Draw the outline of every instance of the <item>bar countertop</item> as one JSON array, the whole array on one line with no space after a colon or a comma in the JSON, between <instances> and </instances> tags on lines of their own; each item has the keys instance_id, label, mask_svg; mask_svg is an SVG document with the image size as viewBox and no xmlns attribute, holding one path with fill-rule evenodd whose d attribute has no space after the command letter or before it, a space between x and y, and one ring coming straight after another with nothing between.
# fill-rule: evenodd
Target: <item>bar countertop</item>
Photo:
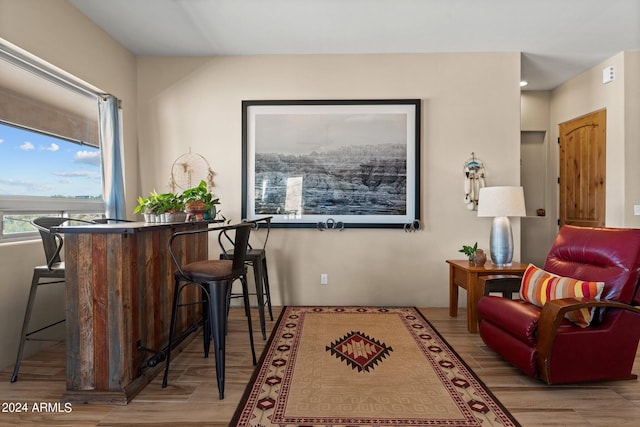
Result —
<instances>
[{"instance_id":1,"label":"bar countertop","mask_svg":"<svg viewBox=\"0 0 640 427\"><path fill-rule=\"evenodd\" d=\"M143 231L146 229L155 229L171 227L176 225L193 224L213 224L223 222L220 220L207 220L203 221L184 222L164 223L131 222L121 222L106 224L92 224L88 223L84 224L63 224L57 227L52 227L53 232L65 234L74 233L86 233L105 234L109 233L120 234L132 234L137 231Z\"/></svg>"}]
</instances>

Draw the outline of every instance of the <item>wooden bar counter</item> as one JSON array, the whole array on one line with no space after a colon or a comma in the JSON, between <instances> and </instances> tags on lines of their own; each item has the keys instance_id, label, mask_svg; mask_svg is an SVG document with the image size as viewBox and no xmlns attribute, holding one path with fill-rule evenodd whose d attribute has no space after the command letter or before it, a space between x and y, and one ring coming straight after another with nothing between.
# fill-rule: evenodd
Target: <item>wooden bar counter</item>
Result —
<instances>
[{"instance_id":1,"label":"wooden bar counter","mask_svg":"<svg viewBox=\"0 0 640 427\"><path fill-rule=\"evenodd\" d=\"M167 345L173 293L173 262L168 251L168 241L174 232L209 227L207 222L159 224L133 222L126 223L73 226L61 226L55 230L64 234L66 329L66 388L65 401L95 403L126 404L163 368L164 362L148 367L147 360L156 354L143 349L161 350ZM184 262L207 259L208 253L207 233L201 233L190 239L179 239L178 252ZM176 334L194 327L201 321L201 305L195 304L181 309ZM201 299L196 287L183 293L182 302L192 302Z\"/></svg>"}]
</instances>

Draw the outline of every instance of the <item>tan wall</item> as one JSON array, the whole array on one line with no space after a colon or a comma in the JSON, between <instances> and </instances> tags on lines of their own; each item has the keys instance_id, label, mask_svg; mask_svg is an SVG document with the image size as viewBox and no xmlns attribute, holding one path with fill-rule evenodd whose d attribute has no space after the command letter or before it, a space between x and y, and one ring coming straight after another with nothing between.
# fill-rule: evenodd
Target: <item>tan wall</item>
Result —
<instances>
[{"instance_id":1,"label":"tan wall","mask_svg":"<svg viewBox=\"0 0 640 427\"><path fill-rule=\"evenodd\" d=\"M546 260L546 256L552 244L557 231L557 217L553 213L558 200L552 198L555 193L548 190L557 185L556 165L551 163L550 152L556 141L549 139L550 99L551 91L523 91L521 97L521 127L523 132L544 132L544 139L541 149L543 153L534 152L542 157L538 159L541 166L533 173L538 174L532 179L540 184L540 188L532 189L542 194L543 205L539 207L546 209L546 216L537 216L530 211L535 210L536 206L527 206L528 217L521 220L521 242L522 260L542 266ZM525 155L526 143L522 148L523 166L527 161ZM526 195L529 188L525 186L524 190ZM521 172L524 173L528 169L523 167ZM523 185L526 180L523 175Z\"/></svg>"},{"instance_id":2,"label":"tan wall","mask_svg":"<svg viewBox=\"0 0 640 427\"><path fill-rule=\"evenodd\" d=\"M124 110L124 129L126 169L127 206L134 206L137 189L137 130L135 80L136 66L135 57L64 0L0 0L0 37L105 91L115 95L123 100ZM32 274L34 266L42 263L44 259L42 244L38 241L0 245L0 269L3 279L0 288L0 319L2 326L0 330L0 368L14 363ZM52 318L56 320L63 317L63 289L43 291L40 295L46 303L34 308L43 319ZM28 355L39 347L36 342L30 342L25 349ZM64 329L55 331L55 336L64 336ZM36 316L34 324L39 323Z\"/></svg>"},{"instance_id":3,"label":"tan wall","mask_svg":"<svg viewBox=\"0 0 640 427\"><path fill-rule=\"evenodd\" d=\"M590 69L553 90L551 100L550 141L557 141L559 124L595 111L606 108L607 112L606 153L606 226L626 226L626 214L629 209L625 205L625 188L627 184L625 162L625 80L624 53L620 53ZM606 84L602 84L602 69L612 65L615 69L615 81ZM551 144L551 165L555 166L555 173L558 177L558 149L557 144ZM551 188L552 196L556 203L554 207L556 218L558 214L557 209L558 192L557 185Z\"/></svg>"},{"instance_id":4,"label":"tan wall","mask_svg":"<svg viewBox=\"0 0 640 427\"><path fill-rule=\"evenodd\" d=\"M638 165L640 158L640 52L625 52L624 56L625 60L625 69L624 73L625 77L625 157L625 204L624 213L626 226L631 227L640 228L640 216L634 214L634 205L640 205L640 168Z\"/></svg>"},{"instance_id":5,"label":"tan wall","mask_svg":"<svg viewBox=\"0 0 640 427\"><path fill-rule=\"evenodd\" d=\"M549 126L550 91L524 91L521 95L521 131L547 131Z\"/></svg>"},{"instance_id":6,"label":"tan wall","mask_svg":"<svg viewBox=\"0 0 640 427\"><path fill-rule=\"evenodd\" d=\"M464 257L457 251L462 245L478 241L480 247L488 248L491 218L476 218L475 212L466 210L463 200L463 165L473 151L486 164L488 185L517 185L519 180L520 94L519 87L520 53L487 53L478 54L334 55L185 58L138 57L138 89L141 184L142 192L166 190L173 159L190 150L206 157L215 173L215 192L221 199L223 213L229 218L239 221L241 205L241 100L262 99L321 99L422 98L421 196L424 230L417 233L406 233L400 230L346 230L342 232L320 232L308 229L276 229L269 240L268 254L274 304L358 304L444 306L448 305L448 271L445 259ZM514 220L514 237L519 251L519 220ZM329 285L320 286L320 273L328 273Z\"/></svg>"}]
</instances>

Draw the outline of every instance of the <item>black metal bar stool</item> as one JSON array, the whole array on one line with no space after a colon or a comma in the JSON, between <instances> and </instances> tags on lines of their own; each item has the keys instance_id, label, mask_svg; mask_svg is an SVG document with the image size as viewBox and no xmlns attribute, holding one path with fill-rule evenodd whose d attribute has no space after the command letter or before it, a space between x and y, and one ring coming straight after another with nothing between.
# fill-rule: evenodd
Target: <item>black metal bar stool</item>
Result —
<instances>
[{"instance_id":1,"label":"black metal bar stool","mask_svg":"<svg viewBox=\"0 0 640 427\"><path fill-rule=\"evenodd\" d=\"M268 274L266 252L266 246L270 231L270 227L272 216L257 219L243 221L252 224L255 230L266 229L266 234L262 246L255 248L249 243L249 248L247 252L245 262L252 266L255 280L255 293L250 293L250 295L256 295L262 336L266 341L266 327L264 307L267 306L269 312L270 320L273 321L273 317ZM223 252L219 255L221 259L232 259L234 255L234 250L229 247L230 238L222 234L219 237L219 243ZM230 298L240 298L244 295L231 292Z\"/></svg>"},{"instance_id":2,"label":"black metal bar stool","mask_svg":"<svg viewBox=\"0 0 640 427\"><path fill-rule=\"evenodd\" d=\"M205 357L208 357L210 342L213 337L217 381L220 399L224 399L225 351L226 331L227 327L228 299L232 284L236 279L241 279L248 322L248 326L250 343L254 366L257 362L254 346L251 318L248 311L248 288L246 278L246 269L245 260L252 223L241 223L235 225L174 233L169 242L169 251L177 269L174 275L175 279L174 294L165 369L162 386L166 388L178 307L182 306L179 301L181 291L188 286L196 285L201 288L203 296L203 307L204 327L203 336ZM233 259L226 260L204 260L182 265L172 246L175 239L183 236L212 231L228 234L233 233L234 254Z\"/></svg>"},{"instance_id":3,"label":"black metal bar stool","mask_svg":"<svg viewBox=\"0 0 640 427\"><path fill-rule=\"evenodd\" d=\"M29 330L29 324L37 292L39 286L64 283L65 271L64 262L61 261L60 253L63 245L63 239L59 234L51 232L50 228L58 226L69 220L69 218L55 217L42 217L31 220L31 223L40 233L45 253L47 263L45 265L37 266L34 269L21 335L15 366L11 379L11 383L16 382L22 359L25 343L28 340L51 341L43 338L31 338L32 335L64 322L64 318L32 331Z\"/></svg>"}]
</instances>

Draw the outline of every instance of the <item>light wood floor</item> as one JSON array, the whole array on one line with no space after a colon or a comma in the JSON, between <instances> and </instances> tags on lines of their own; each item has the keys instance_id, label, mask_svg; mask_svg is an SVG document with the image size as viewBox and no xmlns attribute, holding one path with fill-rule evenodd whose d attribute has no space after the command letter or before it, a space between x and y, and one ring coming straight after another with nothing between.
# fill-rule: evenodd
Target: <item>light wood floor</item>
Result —
<instances>
[{"instance_id":1,"label":"light wood floor","mask_svg":"<svg viewBox=\"0 0 640 427\"><path fill-rule=\"evenodd\" d=\"M128 406L73 405L70 413L37 413L31 411L33 403L57 403L65 390L65 366L64 343L57 344L23 362L18 381L12 385L9 381L12 366L0 371L0 395L3 406L0 410L0 426L21 425L115 426L144 424L148 425L183 426L191 425L224 426L228 425L252 372L245 318L241 309L232 309L228 340L225 400L218 400L213 359L202 358L201 339L195 338L186 349L172 361L172 370L167 389L161 389L159 374ZM461 310L458 318L449 318L447 308L426 308L421 310L429 320L523 426L640 426L640 381L623 381L564 386L547 386L524 376L504 362L483 344L478 335L467 333L465 311ZM30 412L20 414L3 412L6 402L27 402ZM259 355L265 343L256 331L255 336ZM640 373L640 357L637 357L634 372ZM273 327L274 322L268 322L268 334ZM257 315L254 321L254 331L258 324ZM280 310L275 309L275 319Z\"/></svg>"}]
</instances>

